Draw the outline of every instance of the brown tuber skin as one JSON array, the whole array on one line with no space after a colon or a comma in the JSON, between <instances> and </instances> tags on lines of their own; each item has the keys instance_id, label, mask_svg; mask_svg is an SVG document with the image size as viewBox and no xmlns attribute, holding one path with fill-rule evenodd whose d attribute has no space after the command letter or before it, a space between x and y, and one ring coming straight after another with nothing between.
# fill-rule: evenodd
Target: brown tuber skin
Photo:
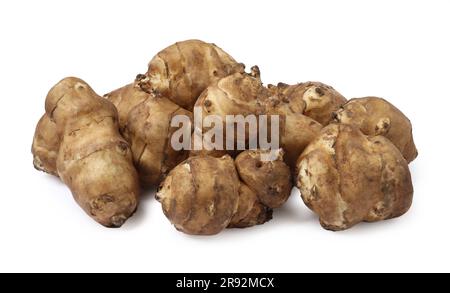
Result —
<instances>
[{"instance_id":1,"label":"brown tuber skin","mask_svg":"<svg viewBox=\"0 0 450 293\"><path fill-rule=\"evenodd\" d=\"M223 122L223 131L227 130L226 115L242 115L244 119L249 115L256 115L263 114L265 110L265 104L269 95L268 91L262 84L258 67L253 66L250 73L240 72L230 75L221 79L216 83L209 86L199 97L195 105L196 109L201 109L203 118L211 115L215 115L221 118ZM240 150L226 150L226 138L224 135L223 140L222 150L215 149L211 150L204 149L191 151L191 155L196 155L201 154L219 157L225 154L235 157ZM204 125L202 129L197 129L197 132L193 133L193 137L199 133L207 133L209 128ZM244 145L248 145L248 140L249 136L248 131L246 131ZM234 142L238 141L237 131L234 132ZM234 122L228 125L234 127Z\"/></svg>"},{"instance_id":2,"label":"brown tuber skin","mask_svg":"<svg viewBox=\"0 0 450 293\"><path fill-rule=\"evenodd\" d=\"M272 87L268 89L264 87L260 79L260 73L258 67L254 65L250 73L240 72L223 78L216 83L208 87L200 96L195 106L201 108L203 117L210 115L216 115L225 120L225 115L241 115L246 116L252 114L257 116L261 114L276 115L280 116L280 130L279 137L281 146L285 152L284 160L293 170L297 159L304 149L320 132L322 125L313 119L303 114L306 105L313 104L317 107L322 106L328 111L326 115L331 117L331 109L336 109L346 100L330 87L319 83L309 83L293 86L281 85L276 88ZM321 88L323 103L306 103L303 99L308 100L310 89L316 90ZM191 151L191 155L204 154L220 156L226 153L235 156L236 152L216 150L209 151L204 150L200 151ZM246 145L249 136L247 131L246 136ZM203 132L209 130L204 127ZM310 109L311 113L316 113ZM314 109L318 111L319 107Z\"/></svg>"},{"instance_id":3,"label":"brown tuber skin","mask_svg":"<svg viewBox=\"0 0 450 293\"><path fill-rule=\"evenodd\" d=\"M136 106L129 112L125 132L125 136L130 143L134 161L143 185L148 186L153 186L158 185L164 176L174 167L187 158L188 152L184 150L177 151L172 148L171 141L172 134L178 129L171 127L171 118L177 115L186 115L192 122L192 113L175 104L167 98L154 94L150 94L145 100Z\"/></svg>"},{"instance_id":4,"label":"brown tuber skin","mask_svg":"<svg viewBox=\"0 0 450 293\"><path fill-rule=\"evenodd\" d=\"M227 228L245 228L253 226L262 224L272 219L272 210L261 203L256 193L246 185L242 182L239 187L239 195L238 208L231 221Z\"/></svg>"},{"instance_id":5,"label":"brown tuber skin","mask_svg":"<svg viewBox=\"0 0 450 293\"><path fill-rule=\"evenodd\" d=\"M128 144L120 135L118 129L118 114L113 104L99 96L81 79L70 77L62 80L51 89L47 95L45 108L47 117L55 123L57 133L61 140L56 163L57 171L61 179L70 189L75 199L85 212L102 225L109 227L120 227L135 211L138 203L139 187L137 174L132 162L131 152Z\"/></svg>"},{"instance_id":6,"label":"brown tuber skin","mask_svg":"<svg viewBox=\"0 0 450 293\"><path fill-rule=\"evenodd\" d=\"M59 149L60 139L57 133L56 124L52 121L49 118L45 113L39 121L36 127L32 145L33 163L34 167L38 170L43 171L52 175L58 176L57 172L56 163L57 158Z\"/></svg>"},{"instance_id":7,"label":"brown tuber skin","mask_svg":"<svg viewBox=\"0 0 450 293\"><path fill-rule=\"evenodd\" d=\"M313 119L306 116L295 110L295 102L291 100L281 99L271 97L266 104L266 112L270 115L279 115L280 119L280 140L281 146L285 152L284 159L291 169L294 171L297 159L310 142L316 138L322 128L322 125Z\"/></svg>"},{"instance_id":8,"label":"brown tuber skin","mask_svg":"<svg viewBox=\"0 0 450 293\"><path fill-rule=\"evenodd\" d=\"M301 192L302 198L307 206L319 215L321 225L326 229L337 231L347 229L363 221L373 222L397 217L407 212L412 202L413 190L410 174L407 163L399 151L389 140L382 136L366 136L356 127L343 124L331 124L322 130L320 136L313 141L299 158L297 166L297 178L296 183Z\"/></svg>"},{"instance_id":9,"label":"brown tuber skin","mask_svg":"<svg viewBox=\"0 0 450 293\"><path fill-rule=\"evenodd\" d=\"M203 116L212 115L217 115L221 117L225 120L225 115L238 115L261 114L265 112L264 104L269 96L269 91L262 85L258 66L253 66L250 73L242 71L228 76L221 79L216 83L210 85L199 97L195 105L201 108Z\"/></svg>"},{"instance_id":10,"label":"brown tuber skin","mask_svg":"<svg viewBox=\"0 0 450 293\"><path fill-rule=\"evenodd\" d=\"M136 106L148 98L151 95L141 90L141 89L136 83L132 83L120 88L115 90L109 93L104 95L104 97L114 104L118 112L120 130L123 133L127 123L128 119L128 115L131 110Z\"/></svg>"},{"instance_id":11,"label":"brown tuber skin","mask_svg":"<svg viewBox=\"0 0 450 293\"><path fill-rule=\"evenodd\" d=\"M278 207L286 201L290 194L292 185L288 166L283 163L281 150L274 162L261 162L261 155L267 151L243 151L235 161L228 155L217 158L205 155L192 156L170 171L168 175L162 183L156 197L161 202L164 213L177 229L187 234L204 235L217 234L225 228L243 228L265 223L272 218L272 207ZM254 177L250 173L261 163L260 169ZM264 204L266 201L269 205Z\"/></svg>"},{"instance_id":12,"label":"brown tuber skin","mask_svg":"<svg viewBox=\"0 0 450 293\"><path fill-rule=\"evenodd\" d=\"M342 106L342 109L338 110L334 115L337 122L355 125L366 135L381 135L389 139L400 151L408 163L412 161L417 157L418 153L414 143L412 132L412 126L408 118L399 110L394 106L382 98L372 97L360 98L352 99Z\"/></svg>"},{"instance_id":13,"label":"brown tuber skin","mask_svg":"<svg viewBox=\"0 0 450 293\"><path fill-rule=\"evenodd\" d=\"M277 150L276 159L271 161L263 161L262 154L268 154L268 152L258 150L256 151L249 150L243 152L238 155L235 161L237 170L242 181L256 193L261 203L270 208L278 208L286 202L290 195L292 187L291 176L289 167L283 162L283 151Z\"/></svg>"},{"instance_id":14,"label":"brown tuber skin","mask_svg":"<svg viewBox=\"0 0 450 293\"><path fill-rule=\"evenodd\" d=\"M209 85L214 83L221 78L237 72L242 71L243 65L238 63L229 55L214 44L210 44L199 40L189 40L178 42L164 49L154 56L148 66L148 72L144 75L138 75L136 81L144 91L150 93L155 91L170 99L175 103L184 108L191 111L198 97Z\"/></svg>"},{"instance_id":15,"label":"brown tuber skin","mask_svg":"<svg viewBox=\"0 0 450 293\"><path fill-rule=\"evenodd\" d=\"M289 104L289 109L293 112L303 114L325 126L329 124L333 117L333 112L339 109L346 101L345 97L344 97L332 87L319 82L307 82L294 85L288 85L280 82L277 86L269 85L269 88L273 96L284 102Z\"/></svg>"},{"instance_id":16,"label":"brown tuber skin","mask_svg":"<svg viewBox=\"0 0 450 293\"><path fill-rule=\"evenodd\" d=\"M239 179L235 170L234 163L231 157L225 156L218 158L207 156L196 156L189 158L171 171L163 182L160 189L157 194L156 198L161 202L163 211L166 216L178 230L188 234L203 235L212 235L218 233L228 226L232 218L238 209L239 195Z\"/></svg>"},{"instance_id":17,"label":"brown tuber skin","mask_svg":"<svg viewBox=\"0 0 450 293\"><path fill-rule=\"evenodd\" d=\"M197 40L188 40L173 44L156 54L149 63L146 74L139 74L134 82L100 97L82 80L72 77L63 79L50 90L46 99L46 112L37 124L32 145L33 163L35 168L57 176L69 187L77 203L96 221L107 227L120 227L136 210L139 198L139 182L146 186L160 186L156 196L166 216L177 229L187 234L202 235L214 235L226 228L243 228L262 224L272 219L272 209L282 206L289 198L294 180L306 205L319 215L321 226L334 231L347 229L363 221L372 222L397 217L407 212L412 203L413 189L408 164L418 156L413 139L411 123L405 115L387 101L374 97L347 100L331 86L318 82L309 82L292 85L283 84L264 86L257 66L252 67L250 73L245 72L244 67L216 45ZM227 150L226 134L223 138L223 149L179 150L172 149L171 138L178 128L171 126L172 117L182 115L190 121L192 126L183 137L195 138L198 134L207 134L213 127L203 127L193 132L193 113L194 105L201 110L203 117L215 115L223 119L223 129L227 131L234 126L234 150ZM269 161L269 152L261 150L241 150L265 146L251 144L248 127L245 131L245 138L239 137L235 127L241 117L246 125L254 114L258 127L260 115L279 115L280 133L270 133L272 127L267 124L269 140L273 142L274 135L279 135L280 148ZM240 116L228 126L225 119L227 115Z\"/></svg>"}]
</instances>

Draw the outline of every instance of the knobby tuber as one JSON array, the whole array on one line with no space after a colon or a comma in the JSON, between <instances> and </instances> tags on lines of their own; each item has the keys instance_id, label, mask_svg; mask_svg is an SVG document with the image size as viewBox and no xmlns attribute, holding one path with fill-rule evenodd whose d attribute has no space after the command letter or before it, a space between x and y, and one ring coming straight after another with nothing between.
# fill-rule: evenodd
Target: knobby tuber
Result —
<instances>
[{"instance_id":1,"label":"knobby tuber","mask_svg":"<svg viewBox=\"0 0 450 293\"><path fill-rule=\"evenodd\" d=\"M115 90L103 96L114 104L117 110L119 119L119 124L121 132L124 133L127 124L129 112L136 106L148 98L150 95L142 90L136 83L132 83L120 88Z\"/></svg>"},{"instance_id":2,"label":"knobby tuber","mask_svg":"<svg viewBox=\"0 0 450 293\"><path fill-rule=\"evenodd\" d=\"M129 112L127 122L125 129L125 136L130 143L134 161L139 173L142 183L147 186L153 186L158 185L161 180L169 171L186 158L188 154L188 150L175 150L171 143L172 134L179 128L171 127L171 122L172 118L178 115L184 115L190 122L192 119L192 113L180 107L168 99L157 94L150 94L145 100L136 106Z\"/></svg>"},{"instance_id":3,"label":"knobby tuber","mask_svg":"<svg viewBox=\"0 0 450 293\"><path fill-rule=\"evenodd\" d=\"M390 103L381 98L373 97L366 97L353 99L349 101L338 110L334 115L337 122L355 125L366 135L382 135L389 139L400 151L406 159L408 163L414 160L418 154L413 138L412 131L412 126L409 120L403 113Z\"/></svg>"},{"instance_id":4,"label":"knobby tuber","mask_svg":"<svg viewBox=\"0 0 450 293\"><path fill-rule=\"evenodd\" d=\"M266 151L255 151L243 151L234 162L228 154L219 158L205 155L201 155L190 157L172 170L162 183L156 197L161 202L164 213L177 229L188 234L209 235L218 233L227 227L243 228L264 223L272 218L272 208L281 206L287 199L290 194L292 185L288 166L283 163L281 150L275 161L271 162L261 162L261 157ZM262 168L258 174L250 174L256 168Z\"/></svg>"},{"instance_id":5,"label":"knobby tuber","mask_svg":"<svg viewBox=\"0 0 450 293\"><path fill-rule=\"evenodd\" d=\"M242 181L253 190L255 191L260 201L269 208L277 208L286 202L291 192L292 187L290 170L283 160L283 152L280 150L276 151L276 158L272 158L272 160L266 160L261 156L264 154L269 155L269 151L254 151L250 150L242 152L238 155L235 161L237 170Z\"/></svg>"},{"instance_id":6,"label":"knobby tuber","mask_svg":"<svg viewBox=\"0 0 450 293\"><path fill-rule=\"evenodd\" d=\"M195 156L188 159L173 169L164 180L156 198L161 202L163 211L166 216L178 230L188 234L209 235L216 234L228 226L232 218L238 209L239 197L239 179L235 170L234 163L231 157L225 156L218 158L207 156Z\"/></svg>"},{"instance_id":7,"label":"knobby tuber","mask_svg":"<svg viewBox=\"0 0 450 293\"><path fill-rule=\"evenodd\" d=\"M57 173L61 179L70 189L76 201L85 211L89 215L102 225L109 227L119 227L133 214L137 207L139 192L138 176L132 162L131 152L128 144L120 135L118 129L118 114L113 104L96 94L87 83L77 78L70 77L64 79L55 85L48 93L45 105L46 115L43 119L49 119L51 123L47 127L46 131L55 130L60 140L56 163Z\"/></svg>"},{"instance_id":8,"label":"knobby tuber","mask_svg":"<svg viewBox=\"0 0 450 293\"><path fill-rule=\"evenodd\" d=\"M57 172L56 163L59 149L60 139L57 133L56 128L56 124L49 119L48 115L44 114L39 121L36 127L32 145L33 164L36 169L53 175L58 176Z\"/></svg>"},{"instance_id":9,"label":"knobby tuber","mask_svg":"<svg viewBox=\"0 0 450 293\"><path fill-rule=\"evenodd\" d=\"M289 105L289 109L293 112L303 114L325 126L329 124L333 117L333 112L343 105L346 101L345 97L343 96L332 87L328 85L318 82L307 82L294 85L288 85L280 82L277 86L269 85L269 88L273 96L275 96L280 100Z\"/></svg>"},{"instance_id":10,"label":"knobby tuber","mask_svg":"<svg viewBox=\"0 0 450 293\"><path fill-rule=\"evenodd\" d=\"M149 92L156 91L180 106L191 111L198 97L209 85L214 83L221 78L237 72L242 71L243 65L238 63L228 54L214 44L206 43L199 40L189 40L178 42L164 49L155 55L149 63L146 75L138 75L136 81L144 91Z\"/></svg>"},{"instance_id":11,"label":"knobby tuber","mask_svg":"<svg viewBox=\"0 0 450 293\"><path fill-rule=\"evenodd\" d=\"M400 152L389 140L382 136L365 136L357 127L344 124L329 124L321 133L305 150L298 160L296 185L301 191L302 199L309 208L319 215L321 225L325 228L331 230L343 230L349 228L362 221L372 222L397 217L405 213L409 208L412 202L413 190L410 174L407 163Z\"/></svg>"},{"instance_id":12,"label":"knobby tuber","mask_svg":"<svg viewBox=\"0 0 450 293\"><path fill-rule=\"evenodd\" d=\"M331 86L318 82L307 82L294 85L283 84L263 86L258 66L252 67L250 73L245 72L245 66L215 45L198 40L188 40L173 44L156 54L149 63L147 73L137 75L134 82L100 97L82 80L72 77L63 79L51 89L46 98L45 113L37 124L32 144L33 164L35 168L59 177L70 189L76 202L93 218L106 227L120 227L134 212L138 206L140 183L146 187L160 185L156 197L161 203L164 214L178 230L189 234L204 235L216 234L226 228L243 228L262 224L272 219L272 211L285 203L290 195L293 183L300 189L303 202L317 214L323 227L334 231L347 229L361 222L372 222L397 217L405 213L412 203L413 189L408 164L417 157L410 121L402 112L382 98L370 97L348 100ZM177 148L172 144L173 134L182 127L173 125L173 117L184 117L190 126L183 133L183 139L190 136L191 151ZM269 152L261 141L261 136L266 136L266 145L278 139L279 144ZM219 122L223 126L219 137L213 130ZM199 113L203 124L198 127L194 115ZM279 118L279 128L273 131L274 117ZM223 144L214 150L213 141ZM198 139L203 146L196 150ZM268 118L263 126L263 114Z\"/></svg>"}]
</instances>

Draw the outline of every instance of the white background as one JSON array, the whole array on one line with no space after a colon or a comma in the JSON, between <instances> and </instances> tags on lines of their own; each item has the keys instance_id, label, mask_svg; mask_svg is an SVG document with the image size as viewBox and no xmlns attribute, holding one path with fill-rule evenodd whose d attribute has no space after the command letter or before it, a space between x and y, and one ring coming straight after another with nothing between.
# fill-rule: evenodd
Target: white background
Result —
<instances>
[{"instance_id":1,"label":"white background","mask_svg":"<svg viewBox=\"0 0 450 293\"><path fill-rule=\"evenodd\" d=\"M260 1L43 1L0 1L0 122L1 132L0 155L0 272L206 272L387 272L450 271L450 248L449 135L446 127L450 110L449 82L450 78L450 1L444 1ZM305 207L296 190L285 207L275 211L273 220L265 225L243 230L227 230L217 236L207 237L188 236L176 231L165 217L150 191L144 195L138 213L120 229L106 229L89 218L75 203L68 189L55 178L33 169L30 149L35 125L44 110L44 99L51 86L67 75L78 76L88 82L100 95L132 81L136 74L145 72L147 63L155 53L174 42L195 37L215 43L248 66L259 64L265 83L317 80L330 84L348 98L375 95L387 98L404 112L412 120L419 158L410 165L415 189L414 203L410 211L401 218L373 224L362 224L343 232L330 232L321 228L315 215Z\"/></svg>"}]
</instances>

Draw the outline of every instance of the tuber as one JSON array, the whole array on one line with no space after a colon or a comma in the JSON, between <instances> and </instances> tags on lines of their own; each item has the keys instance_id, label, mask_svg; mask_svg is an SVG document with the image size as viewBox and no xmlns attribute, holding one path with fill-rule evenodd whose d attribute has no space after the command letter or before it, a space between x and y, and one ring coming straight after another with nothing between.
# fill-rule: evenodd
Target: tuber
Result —
<instances>
[{"instance_id":1,"label":"tuber","mask_svg":"<svg viewBox=\"0 0 450 293\"><path fill-rule=\"evenodd\" d=\"M276 157L271 160L263 160L262 154L270 155L268 151L255 150L257 151L248 150L243 152L238 155L235 161L237 170L242 181L253 190L255 191L261 203L270 208L277 208L286 202L291 192L292 187L290 170L283 160L283 154L282 150L276 151Z\"/></svg>"},{"instance_id":2,"label":"tuber","mask_svg":"<svg viewBox=\"0 0 450 293\"><path fill-rule=\"evenodd\" d=\"M366 136L355 126L343 124L331 124L322 130L320 134L305 150L299 158L297 165L296 185L300 189L302 198L307 206L319 215L321 224L325 229L334 230L343 230L349 228L362 221L372 222L397 217L407 212L412 202L413 190L410 174L407 163L400 152L389 140L382 136Z\"/></svg>"},{"instance_id":3,"label":"tuber","mask_svg":"<svg viewBox=\"0 0 450 293\"><path fill-rule=\"evenodd\" d=\"M139 186L137 173L133 165L129 145L120 135L118 129L118 114L113 104L99 96L81 79L70 77L62 80L51 89L47 96L45 106L47 116L54 124L51 129L55 130L60 140L56 164L56 169L60 178L70 189L76 201L85 211L89 215L102 225L109 227L119 227L135 212L138 202Z\"/></svg>"},{"instance_id":4,"label":"tuber","mask_svg":"<svg viewBox=\"0 0 450 293\"><path fill-rule=\"evenodd\" d=\"M57 172L56 163L59 149L60 139L56 130L56 124L49 119L48 115L44 114L39 121L36 127L32 145L33 164L36 169L53 175L58 176Z\"/></svg>"},{"instance_id":5,"label":"tuber","mask_svg":"<svg viewBox=\"0 0 450 293\"><path fill-rule=\"evenodd\" d=\"M149 94L145 100L136 106L129 112L126 127L124 133L130 144L134 162L138 171L143 185L148 186L154 186L159 184L164 175L187 157L188 153L186 150L175 151L171 143L171 138L176 128L171 126L171 121L174 116L179 115L183 115L192 121L192 114L174 103L168 99L157 94Z\"/></svg>"},{"instance_id":6,"label":"tuber","mask_svg":"<svg viewBox=\"0 0 450 293\"><path fill-rule=\"evenodd\" d=\"M288 166L282 161L282 150L278 151L278 157L272 162L261 162L262 157L267 151L256 150L252 151L247 150L241 153L234 162L228 154L218 158L205 155L192 156L171 170L162 183L156 197L161 202L164 213L177 229L188 234L207 235L216 234L225 228L243 228L265 223L272 218L272 208L279 207L286 201L290 194L292 185Z\"/></svg>"},{"instance_id":7,"label":"tuber","mask_svg":"<svg viewBox=\"0 0 450 293\"><path fill-rule=\"evenodd\" d=\"M124 133L128 119L128 115L131 110L136 106L142 102L149 97L149 94L141 90L141 89L136 83L132 83L125 86L115 90L109 93L104 95L104 97L114 104L117 110L119 119L119 124L121 132Z\"/></svg>"},{"instance_id":8,"label":"tuber","mask_svg":"<svg viewBox=\"0 0 450 293\"><path fill-rule=\"evenodd\" d=\"M269 88L273 96L287 104L289 104L289 109L293 112L303 114L325 126L329 124L333 117L333 112L335 111L346 102L345 98L331 86L318 82L307 82L294 85L288 85L280 82L277 86L269 85Z\"/></svg>"},{"instance_id":9,"label":"tuber","mask_svg":"<svg viewBox=\"0 0 450 293\"><path fill-rule=\"evenodd\" d=\"M412 126L410 121L403 113L390 103L381 98L375 97L360 98L352 99L342 106L334 115L337 122L355 125L366 135L382 135L389 139L400 151L406 159L408 163L412 161L417 157L418 153L414 143L412 132Z\"/></svg>"},{"instance_id":10,"label":"tuber","mask_svg":"<svg viewBox=\"0 0 450 293\"><path fill-rule=\"evenodd\" d=\"M149 63L147 73L138 75L136 81L144 91L151 93L155 91L170 99L175 103L184 108L191 111L199 95L209 86L221 78L242 70L243 65L238 63L229 55L214 44L206 43L199 40L188 40L186 41L178 42L164 49L155 55Z\"/></svg>"},{"instance_id":11,"label":"tuber","mask_svg":"<svg viewBox=\"0 0 450 293\"><path fill-rule=\"evenodd\" d=\"M228 226L232 218L238 209L239 195L239 187L240 183L231 157L227 155L220 158L216 158L208 156L197 156L191 157L174 168L168 175L163 182L156 196L157 200L161 202L164 214L172 223L176 229L188 234L207 235L216 234Z\"/></svg>"}]
</instances>

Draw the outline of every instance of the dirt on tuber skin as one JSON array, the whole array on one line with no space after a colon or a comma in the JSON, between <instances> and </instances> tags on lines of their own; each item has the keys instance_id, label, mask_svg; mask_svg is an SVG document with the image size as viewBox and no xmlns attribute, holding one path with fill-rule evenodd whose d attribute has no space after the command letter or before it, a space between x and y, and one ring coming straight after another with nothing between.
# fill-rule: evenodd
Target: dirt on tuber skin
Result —
<instances>
[{"instance_id":1,"label":"dirt on tuber skin","mask_svg":"<svg viewBox=\"0 0 450 293\"><path fill-rule=\"evenodd\" d=\"M366 135L381 135L389 139L400 151L408 163L412 162L416 158L418 154L413 138L412 131L412 126L410 121L400 110L384 99L376 97L366 97L364 98L356 98L350 100L340 109L334 113L335 121L337 122L355 125Z\"/></svg>"},{"instance_id":2,"label":"dirt on tuber skin","mask_svg":"<svg viewBox=\"0 0 450 293\"><path fill-rule=\"evenodd\" d=\"M214 44L206 43L199 40L188 40L186 41L178 42L164 49L155 55L149 63L147 73L139 75L135 80L143 90L150 93L155 91L170 99L176 104L186 109L191 111L198 97L209 85L213 84L221 78L237 72L242 71L243 65L238 63L228 54Z\"/></svg>"},{"instance_id":3,"label":"dirt on tuber skin","mask_svg":"<svg viewBox=\"0 0 450 293\"><path fill-rule=\"evenodd\" d=\"M407 212L412 202L413 190L411 178L407 163L400 152L389 140L382 136L365 136L357 127L344 124L331 124L322 130L321 134L310 144L299 158L297 165L296 185L300 189L302 198L305 204L319 215L321 225L326 229L335 231L347 229L363 221L372 222L397 217Z\"/></svg>"},{"instance_id":4,"label":"dirt on tuber skin","mask_svg":"<svg viewBox=\"0 0 450 293\"><path fill-rule=\"evenodd\" d=\"M56 168L60 178L70 189L76 201L88 215L101 224L107 227L119 227L133 214L137 207L139 194L139 185L137 173L133 165L131 153L128 143L121 136L118 129L118 115L114 105L96 94L87 83L78 78L70 77L62 80L51 89L47 96L45 106L47 118L54 122L57 136L61 138L56 163Z\"/></svg>"}]
</instances>

